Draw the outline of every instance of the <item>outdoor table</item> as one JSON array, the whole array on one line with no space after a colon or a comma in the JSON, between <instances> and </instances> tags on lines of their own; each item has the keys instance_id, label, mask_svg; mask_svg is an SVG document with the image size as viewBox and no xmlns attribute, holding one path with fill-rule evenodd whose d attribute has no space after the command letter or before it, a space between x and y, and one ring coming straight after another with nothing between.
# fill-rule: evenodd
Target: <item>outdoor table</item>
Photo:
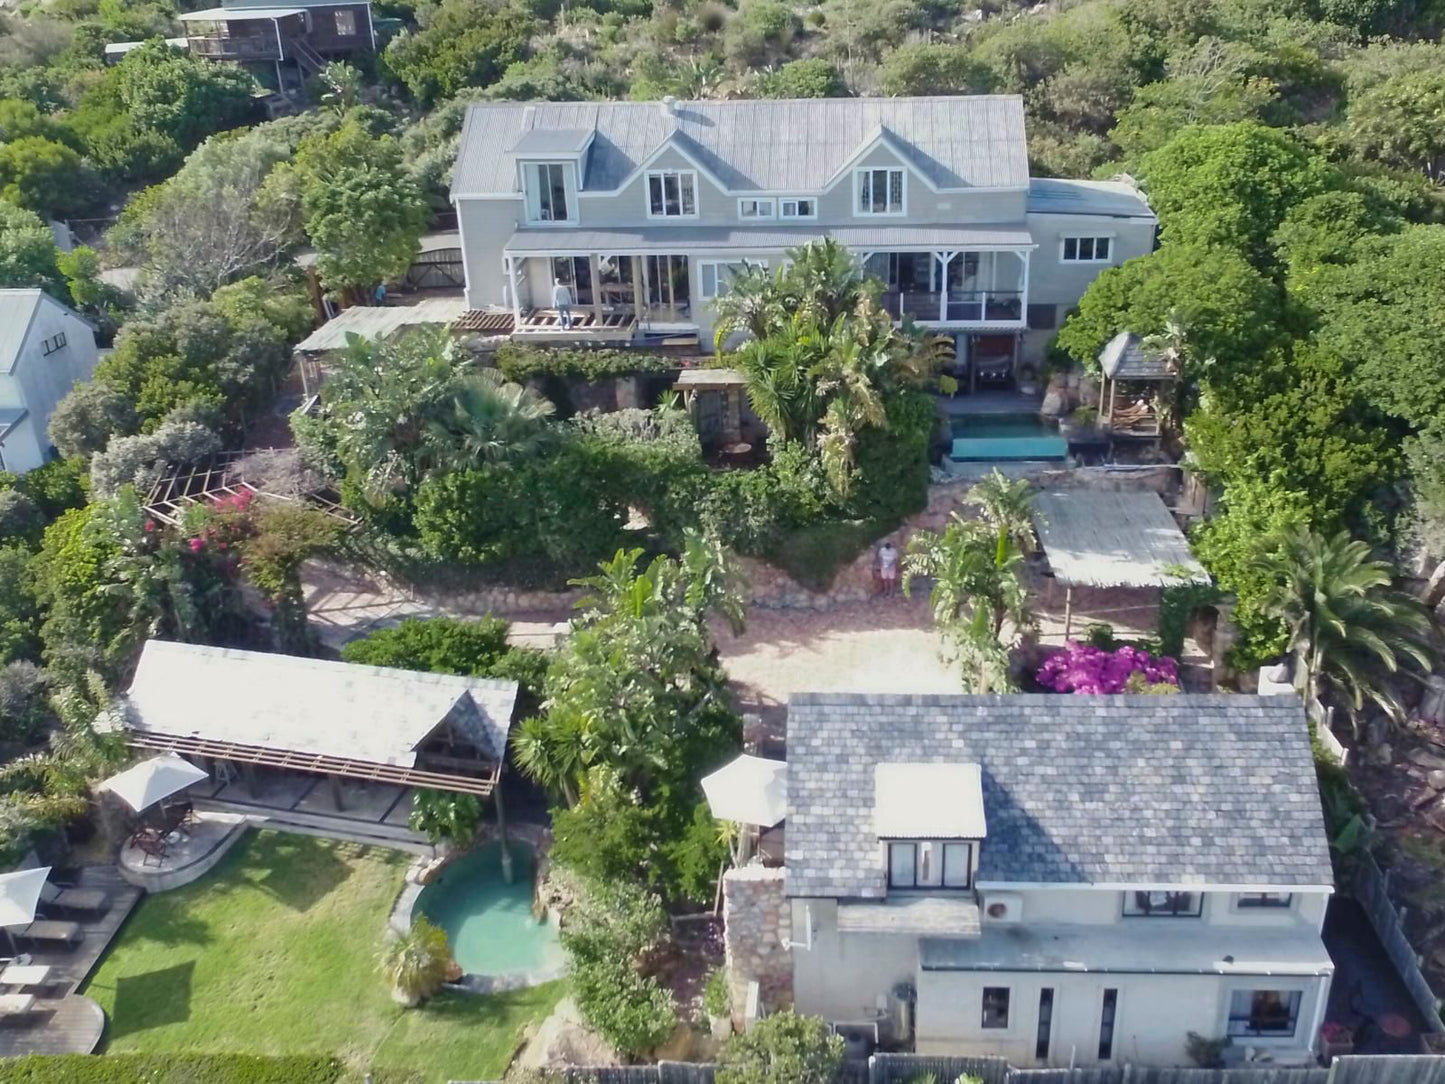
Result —
<instances>
[{"instance_id":1,"label":"outdoor table","mask_svg":"<svg viewBox=\"0 0 1445 1084\"><path fill-rule=\"evenodd\" d=\"M25 964L10 964L0 971L0 986L9 987L35 987L45 985L53 969L49 965Z\"/></svg>"}]
</instances>

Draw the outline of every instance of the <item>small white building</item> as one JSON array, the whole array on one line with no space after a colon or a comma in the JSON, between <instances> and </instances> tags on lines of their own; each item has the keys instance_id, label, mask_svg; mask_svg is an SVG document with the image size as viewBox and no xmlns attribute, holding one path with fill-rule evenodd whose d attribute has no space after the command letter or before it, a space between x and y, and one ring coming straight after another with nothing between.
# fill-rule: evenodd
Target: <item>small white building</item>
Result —
<instances>
[{"instance_id":1,"label":"small white building","mask_svg":"<svg viewBox=\"0 0 1445 1084\"><path fill-rule=\"evenodd\" d=\"M1163 697L1038 695L893 697L810 694L791 699L788 724L789 790L785 856L795 1008L931 1053L1000 1055L1021 1066L1188 1064L1186 1035L1231 1040L1230 1059L1259 1055L1284 1063L1311 1060L1334 969L1320 936L1333 877L1303 708L1294 699L1190 694Z\"/></svg>"},{"instance_id":2,"label":"small white building","mask_svg":"<svg viewBox=\"0 0 1445 1084\"><path fill-rule=\"evenodd\" d=\"M54 456L47 431L50 417L57 403L78 382L90 381L98 358L93 327L74 311L37 288L23 289L0 289L0 469L18 474L34 469Z\"/></svg>"}]
</instances>

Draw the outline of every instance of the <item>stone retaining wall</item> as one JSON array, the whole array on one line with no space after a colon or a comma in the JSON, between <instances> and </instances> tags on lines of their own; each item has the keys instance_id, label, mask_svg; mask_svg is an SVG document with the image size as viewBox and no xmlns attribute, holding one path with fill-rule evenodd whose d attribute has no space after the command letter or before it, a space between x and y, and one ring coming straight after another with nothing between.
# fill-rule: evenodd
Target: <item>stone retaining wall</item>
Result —
<instances>
[{"instance_id":1,"label":"stone retaining wall","mask_svg":"<svg viewBox=\"0 0 1445 1084\"><path fill-rule=\"evenodd\" d=\"M759 985L762 1005L770 1012L789 1007L793 1004L791 950L785 945L791 934L790 907L784 895L784 869L750 866L726 872L723 883L723 911L725 930L725 953L734 1028L742 1030L749 986L755 980Z\"/></svg>"},{"instance_id":2,"label":"stone retaining wall","mask_svg":"<svg viewBox=\"0 0 1445 1084\"><path fill-rule=\"evenodd\" d=\"M875 549L883 543L881 539L838 572L829 590L817 593L797 583L781 570L753 558L741 560L751 586L750 604L761 608L827 610L839 605L866 601L876 592L873 571ZM1011 473L1027 478L1041 489L1079 489L1097 492L1154 491L1169 502L1180 486L1180 468L1167 464L1150 466L1061 468L1048 465ZM529 590L505 586L453 591L435 597L419 594L416 600L448 612L475 615L495 614L500 616L570 611L582 593L576 590L560 591ZM941 530L974 481L961 478L931 485L928 506L888 536L902 553L910 537L916 530Z\"/></svg>"}]
</instances>

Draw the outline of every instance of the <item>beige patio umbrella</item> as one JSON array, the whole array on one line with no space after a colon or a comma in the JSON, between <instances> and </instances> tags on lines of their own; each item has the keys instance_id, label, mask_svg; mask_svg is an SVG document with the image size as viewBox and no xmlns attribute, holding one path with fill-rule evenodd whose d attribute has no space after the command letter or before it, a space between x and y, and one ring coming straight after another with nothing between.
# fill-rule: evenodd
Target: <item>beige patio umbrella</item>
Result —
<instances>
[{"instance_id":1,"label":"beige patio umbrella","mask_svg":"<svg viewBox=\"0 0 1445 1084\"><path fill-rule=\"evenodd\" d=\"M27 926L35 920L41 891L49 876L52 867L46 866L12 872L0 875L0 927L4 927L13 954L15 950L10 928L14 926Z\"/></svg>"},{"instance_id":2,"label":"beige patio umbrella","mask_svg":"<svg viewBox=\"0 0 1445 1084\"><path fill-rule=\"evenodd\" d=\"M774 826L785 818L787 805L787 763L743 753L733 761L702 779L701 784L711 811L717 819L754 828L752 832L740 831L733 847L734 865L741 865L748 858L750 846L760 834L760 829Z\"/></svg>"},{"instance_id":3,"label":"beige patio umbrella","mask_svg":"<svg viewBox=\"0 0 1445 1084\"><path fill-rule=\"evenodd\" d=\"M146 760L105 780L99 786L114 793L138 813L195 783L208 778L208 773L176 755L168 754Z\"/></svg>"}]
</instances>

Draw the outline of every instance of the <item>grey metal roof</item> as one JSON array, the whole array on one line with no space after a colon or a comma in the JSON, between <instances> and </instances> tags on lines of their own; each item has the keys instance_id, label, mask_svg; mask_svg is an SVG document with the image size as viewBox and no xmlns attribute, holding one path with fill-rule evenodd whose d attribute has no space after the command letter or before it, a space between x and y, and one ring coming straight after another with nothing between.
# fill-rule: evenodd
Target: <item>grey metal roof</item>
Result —
<instances>
[{"instance_id":1,"label":"grey metal roof","mask_svg":"<svg viewBox=\"0 0 1445 1084\"><path fill-rule=\"evenodd\" d=\"M0 372L8 373L13 370L35 314L45 294L39 288L0 288Z\"/></svg>"},{"instance_id":2,"label":"grey metal roof","mask_svg":"<svg viewBox=\"0 0 1445 1084\"><path fill-rule=\"evenodd\" d=\"M1025 188L1029 182L1022 102L1018 96L1001 96L676 102L671 109L658 102L544 103L480 103L469 106L452 187L453 196L516 192L517 174L508 152L527 131L538 129L597 132L586 159L582 188L593 191L613 191L671 139L730 191L765 191L783 193L821 192L847 163L878 139L897 151L930 183L942 189Z\"/></svg>"},{"instance_id":3,"label":"grey metal roof","mask_svg":"<svg viewBox=\"0 0 1445 1084\"><path fill-rule=\"evenodd\" d=\"M1174 885L1330 886L1332 874L1303 707L1295 698L1185 694L1166 697L1039 694L1000 696L891 696L848 694L803 694L792 697L788 711L789 807L785 831L786 892L793 897L881 898L886 895L884 855L873 822L873 766L885 761L969 761L981 764L988 834L980 846L979 882Z\"/></svg>"},{"instance_id":4,"label":"grey metal roof","mask_svg":"<svg viewBox=\"0 0 1445 1084\"><path fill-rule=\"evenodd\" d=\"M348 337L353 335L365 340L383 339L401 330L422 325L449 325L468 308L462 298L428 298L411 305L381 306L357 306L344 310L331 320L323 324L294 347L297 352L312 353L343 349L347 345Z\"/></svg>"},{"instance_id":5,"label":"grey metal roof","mask_svg":"<svg viewBox=\"0 0 1445 1084\"><path fill-rule=\"evenodd\" d=\"M287 17L304 13L305 7L232 7L228 6L200 10L179 15L179 20L187 22L213 22L220 21L229 22L266 20Z\"/></svg>"},{"instance_id":6,"label":"grey metal roof","mask_svg":"<svg viewBox=\"0 0 1445 1084\"><path fill-rule=\"evenodd\" d=\"M1130 183L1123 181L1098 181L1052 178L1032 178L1028 184L1027 209L1030 214L1063 214L1155 218L1145 196Z\"/></svg>"},{"instance_id":7,"label":"grey metal roof","mask_svg":"<svg viewBox=\"0 0 1445 1084\"><path fill-rule=\"evenodd\" d=\"M1031 235L1023 225L987 226L949 225L909 226L904 225L824 227L802 226L705 227L672 225L629 228L587 229L520 229L504 245L506 253L519 254L572 251L609 253L654 251L668 252L683 244L688 252L708 250L758 251L793 248L823 237L831 237L852 249L897 249L902 248L945 249L955 247L1034 247Z\"/></svg>"},{"instance_id":8,"label":"grey metal roof","mask_svg":"<svg viewBox=\"0 0 1445 1084\"><path fill-rule=\"evenodd\" d=\"M593 129L589 128L563 129L532 128L525 131L508 150L513 154L521 156L531 156L549 154L559 154L572 155L580 152L592 138Z\"/></svg>"},{"instance_id":9,"label":"grey metal roof","mask_svg":"<svg viewBox=\"0 0 1445 1084\"><path fill-rule=\"evenodd\" d=\"M1034 519L1041 546L1057 580L1064 584L1097 587L1161 587L1193 582L1210 583L1209 575L1193 555L1189 543L1160 496L1153 492L1100 492L1073 490L1038 494L1033 501Z\"/></svg>"}]
</instances>

